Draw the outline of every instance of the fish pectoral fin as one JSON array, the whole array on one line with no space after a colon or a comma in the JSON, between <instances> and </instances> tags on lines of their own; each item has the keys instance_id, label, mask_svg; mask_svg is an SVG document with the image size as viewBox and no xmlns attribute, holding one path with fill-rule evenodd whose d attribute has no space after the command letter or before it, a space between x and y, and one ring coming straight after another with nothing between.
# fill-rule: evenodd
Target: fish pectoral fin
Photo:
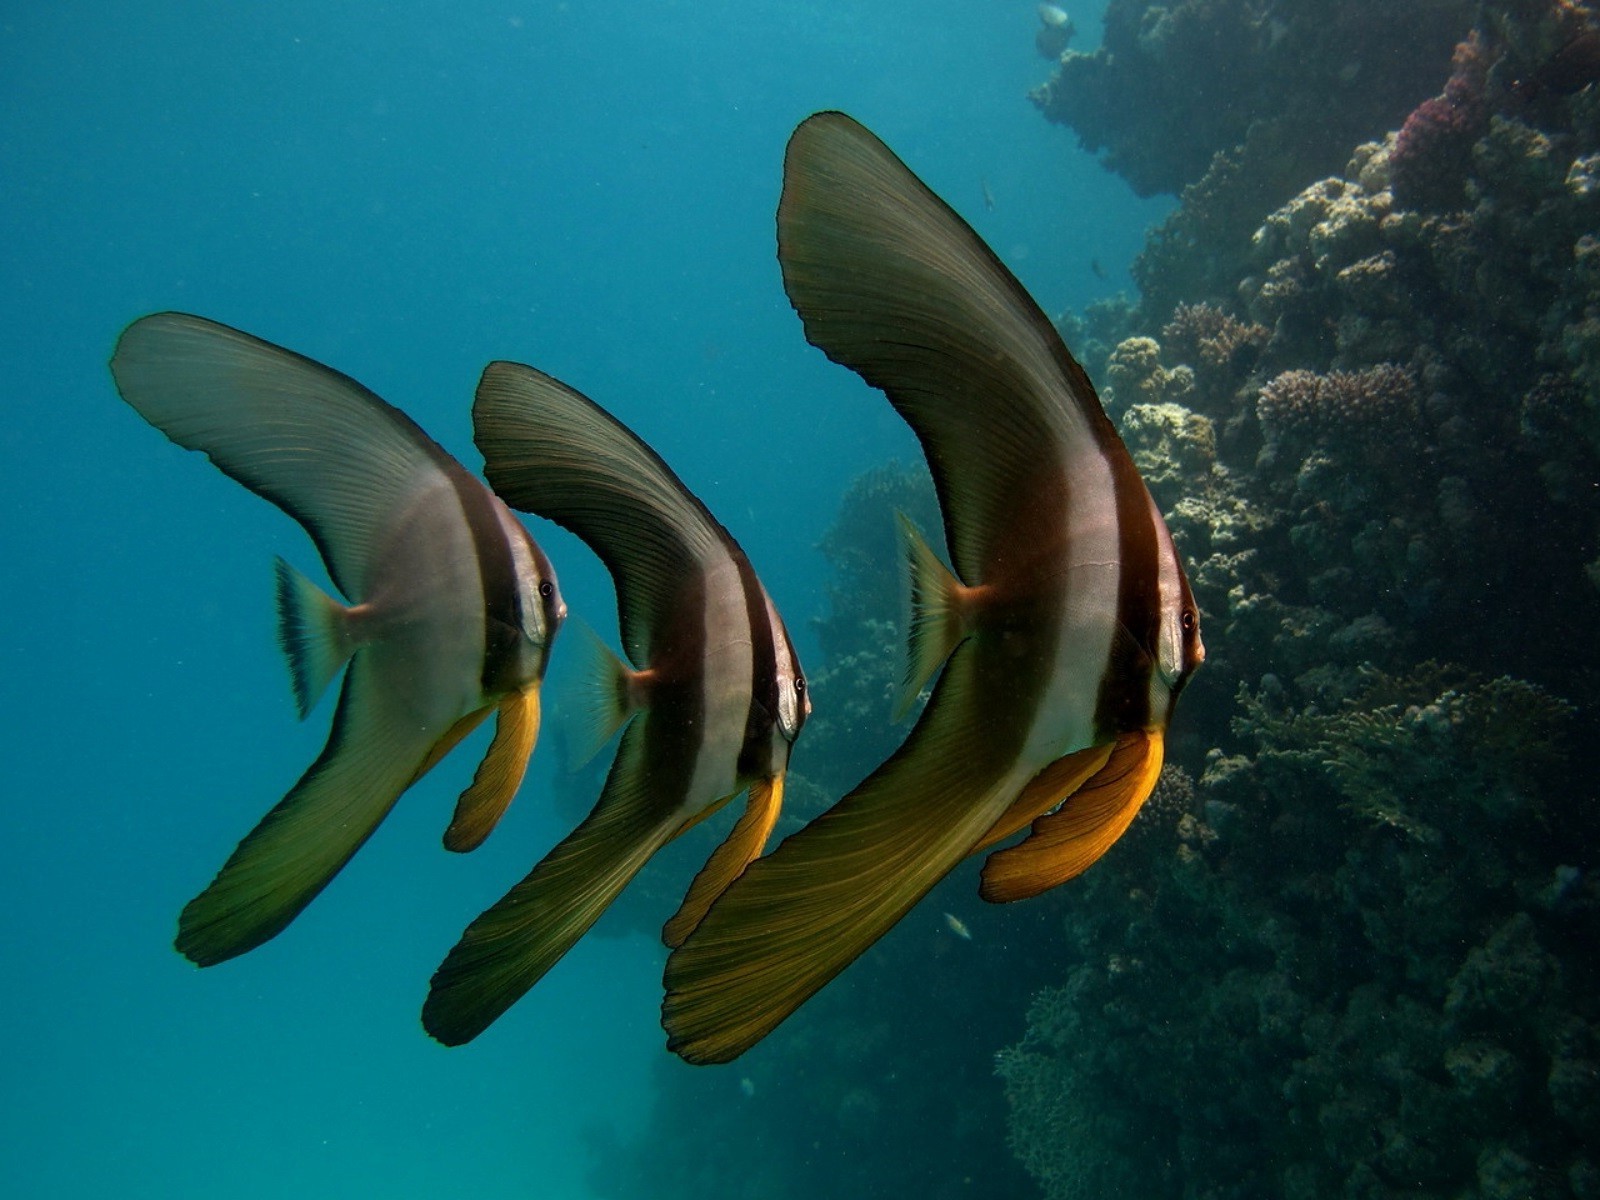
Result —
<instances>
[{"instance_id":1,"label":"fish pectoral fin","mask_svg":"<svg viewBox=\"0 0 1600 1200\"><path fill-rule=\"evenodd\" d=\"M974 643L969 640L953 656L932 699L900 750L835 806L753 863L728 887L666 964L663 1021L672 1051L694 1063L727 1062L749 1049L847 966L909 911L968 851L1007 806L1018 788L1010 763L998 760L982 721L975 721Z\"/></svg>"},{"instance_id":2,"label":"fish pectoral fin","mask_svg":"<svg viewBox=\"0 0 1600 1200\"><path fill-rule=\"evenodd\" d=\"M536 865L526 877L470 924L433 976L421 1019L428 1033L446 1046L471 1041L516 1002L580 939L650 857L677 832L676 812L664 812L648 777L645 750L649 714L628 727L597 805L585 820Z\"/></svg>"},{"instance_id":3,"label":"fish pectoral fin","mask_svg":"<svg viewBox=\"0 0 1600 1200\"><path fill-rule=\"evenodd\" d=\"M346 635L346 620L349 610L331 597L301 572L280 557L274 560L275 587L279 642L288 664L298 715L302 720L306 717L351 655L355 643Z\"/></svg>"},{"instance_id":4,"label":"fish pectoral fin","mask_svg":"<svg viewBox=\"0 0 1600 1200\"><path fill-rule=\"evenodd\" d=\"M702 919L710 907L762 852L781 812L785 776L781 773L771 778L759 780L750 786L745 810L723 843L716 849L693 881L678 912L663 926L663 942L672 949L680 946Z\"/></svg>"},{"instance_id":5,"label":"fish pectoral fin","mask_svg":"<svg viewBox=\"0 0 1600 1200\"><path fill-rule=\"evenodd\" d=\"M322 753L291 790L242 841L212 883L183 909L175 947L199 966L211 965L248 951L278 934L327 884L363 844L415 777L437 734L419 727L410 698L400 694L397 686L410 664L404 657L370 645L356 654L345 680L331 734Z\"/></svg>"},{"instance_id":6,"label":"fish pectoral fin","mask_svg":"<svg viewBox=\"0 0 1600 1200\"><path fill-rule=\"evenodd\" d=\"M582 634L585 661L581 667L576 722L578 735L570 768L575 771L590 761L618 732L637 711L632 680L635 674L585 622L574 620L576 627Z\"/></svg>"},{"instance_id":7,"label":"fish pectoral fin","mask_svg":"<svg viewBox=\"0 0 1600 1200\"><path fill-rule=\"evenodd\" d=\"M459 797L454 816L444 835L444 846L451 851L462 852L474 849L485 840L508 808L520 787L536 742L540 725L540 702L539 683L534 683L505 697L498 706L495 734L470 786Z\"/></svg>"},{"instance_id":8,"label":"fish pectoral fin","mask_svg":"<svg viewBox=\"0 0 1600 1200\"><path fill-rule=\"evenodd\" d=\"M1119 736L1105 765L1070 797L1060 810L1035 820L1031 833L1017 845L991 854L982 871L979 895L994 903L1028 898L1079 875L1099 859L1123 835L1159 779L1163 758L1163 737L1160 732L1138 731Z\"/></svg>"},{"instance_id":9,"label":"fish pectoral fin","mask_svg":"<svg viewBox=\"0 0 1600 1200\"><path fill-rule=\"evenodd\" d=\"M933 551L914 524L903 512L896 512L897 526L906 561L908 584L906 657L893 715L896 722L903 718L923 689L970 630L962 601L967 590Z\"/></svg>"},{"instance_id":10,"label":"fish pectoral fin","mask_svg":"<svg viewBox=\"0 0 1600 1200\"><path fill-rule=\"evenodd\" d=\"M974 854L1007 838L1059 804L1081 788L1083 784L1103 768L1112 754L1113 743L1077 751L1058 759L1041 770L995 824L973 848Z\"/></svg>"}]
</instances>

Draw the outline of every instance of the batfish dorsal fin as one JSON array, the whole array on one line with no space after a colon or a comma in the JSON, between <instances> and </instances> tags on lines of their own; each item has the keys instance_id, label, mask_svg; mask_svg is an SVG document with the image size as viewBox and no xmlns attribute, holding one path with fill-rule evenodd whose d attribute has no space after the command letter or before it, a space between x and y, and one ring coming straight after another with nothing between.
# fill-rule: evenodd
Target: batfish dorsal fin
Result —
<instances>
[{"instance_id":1,"label":"batfish dorsal fin","mask_svg":"<svg viewBox=\"0 0 1600 1200\"><path fill-rule=\"evenodd\" d=\"M824 111L802 122L788 145L778 217L778 247L785 286L810 342L884 392L921 440L938 489L952 561L965 583L979 582L997 544L1029 534L1016 526L1022 499L1053 485L1063 459L1120 444L1087 378L1042 311L983 241L872 133L842 113Z\"/></svg>"},{"instance_id":2,"label":"batfish dorsal fin","mask_svg":"<svg viewBox=\"0 0 1600 1200\"><path fill-rule=\"evenodd\" d=\"M711 561L740 553L728 534L652 449L592 400L532 367L502 361L489 364L480 381L473 410L476 442L485 459L485 476L502 499L513 507L543 516L573 531L593 548L612 574L617 586L623 645L636 666L649 663L652 627L674 598Z\"/></svg>"},{"instance_id":3,"label":"batfish dorsal fin","mask_svg":"<svg viewBox=\"0 0 1600 1200\"><path fill-rule=\"evenodd\" d=\"M315 541L335 583L350 600L365 598L372 554L371 539L420 490L458 466L411 419L349 377L295 353L204 318L169 311L142 318L123 331L109 365L123 399L178 446L205 452L216 466L299 521Z\"/></svg>"}]
</instances>

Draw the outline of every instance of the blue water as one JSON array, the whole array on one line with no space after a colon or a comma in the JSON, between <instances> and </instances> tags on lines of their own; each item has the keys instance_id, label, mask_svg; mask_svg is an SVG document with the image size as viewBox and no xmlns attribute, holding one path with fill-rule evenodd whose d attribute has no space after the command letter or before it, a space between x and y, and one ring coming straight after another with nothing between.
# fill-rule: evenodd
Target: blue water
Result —
<instances>
[{"instance_id":1,"label":"blue water","mask_svg":"<svg viewBox=\"0 0 1600 1200\"><path fill-rule=\"evenodd\" d=\"M5 1194L31 1197L584 1196L587 1131L636 1129L663 1041L657 1022L662 949L642 937L588 937L506 1018L468 1048L447 1052L422 1035L417 1016L429 974L467 921L500 894L571 825L546 803L554 755L544 746L512 815L478 854L447 856L437 838L477 756L462 752L411 792L358 858L283 936L237 961L199 972L170 949L177 912L321 748L329 706L297 725L272 634L270 556L315 568L315 551L294 522L151 430L117 399L104 365L118 330L141 313L175 307L233 324L350 373L411 414L474 469L468 405L480 367L497 356L533 362L592 395L649 439L745 545L802 643L824 606L823 563L813 547L853 474L915 447L888 407L806 345L781 289L772 236L784 141L814 109L840 107L868 123L980 229L1050 312L1114 291L1157 208L1140 204L1024 99L1049 69L1033 50L1034 4L1017 0L926 0L861 6L715 2L221 5L166 2L12 5L0 20L0 353L8 393L1 453L6 775L0 818L0 1022L8 1041L0 1082L0 1176ZM614 626L610 582L584 547L539 524L573 610L603 631Z\"/></svg>"}]
</instances>

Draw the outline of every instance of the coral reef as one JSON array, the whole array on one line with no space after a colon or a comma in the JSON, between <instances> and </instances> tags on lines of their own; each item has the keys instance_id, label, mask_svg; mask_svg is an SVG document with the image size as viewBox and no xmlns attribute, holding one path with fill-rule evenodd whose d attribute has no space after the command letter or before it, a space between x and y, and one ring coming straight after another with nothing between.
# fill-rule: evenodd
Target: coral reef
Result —
<instances>
[{"instance_id":1,"label":"coral reef","mask_svg":"<svg viewBox=\"0 0 1600 1200\"><path fill-rule=\"evenodd\" d=\"M1049 119L1075 128L1084 147L1097 153L1141 195L1177 191L1203 176L1217 153L1236 149L1251 139L1263 146L1263 168L1290 179L1298 171L1307 179L1336 165L1350 143L1396 122L1425 95L1412 71L1391 69L1394 62L1442 62L1471 19L1472 5L1456 0L1430 0L1400 5L1363 0L1334 6L1312 0L1185 0L1160 4L1147 0L1112 0L1106 9L1104 41L1094 53L1062 52L1055 77L1034 92L1034 100Z\"/></svg>"},{"instance_id":2,"label":"coral reef","mask_svg":"<svg viewBox=\"0 0 1600 1200\"><path fill-rule=\"evenodd\" d=\"M1593 696L1600 692L1600 116L1600 36L1592 3L1514 0L1477 10L1463 3L1315 5L1309 0L1112 0L1103 53L1065 56L1044 102L1144 190L1188 186L1134 269L1141 293L1056 322L1100 390L1185 557L1206 624L1208 660L1187 691L1160 785L1130 831L1090 873L1023 906L980 907L966 868L761 1046L727 1072L696 1072L663 1061L660 1103L642 1141L606 1152L601 1194L993 1195L1484 1200L1600 1198L1600 785ZM834 575L811 726L795 760L821 796L851 784L898 740L886 717L900 650L891 510L938 531L926 476L889 467L852 487L824 548ZM700 1115L718 1106L719 1154L704 1154ZM956 913L974 936L952 936L941 913Z\"/></svg>"},{"instance_id":3,"label":"coral reef","mask_svg":"<svg viewBox=\"0 0 1600 1200\"><path fill-rule=\"evenodd\" d=\"M1562 740L1573 710L1537 686L1506 678L1484 681L1428 664L1401 678L1367 672L1356 694L1324 711L1286 708L1284 690L1270 684L1243 699L1237 730L1257 743L1254 755L1213 756L1178 821L1164 820L1104 871L1090 873L1066 922L1068 980L1035 996L1024 1039L1001 1052L996 1065L1012 1109L1011 1142L1050 1200L1084 1196L1583 1195L1543 1181L1538 1192L1504 1193L1502 1176L1570 1179L1593 1172L1592 1109L1599 1095L1597 968L1581 948L1600 931L1600 874L1564 857L1577 844L1593 845L1593 816L1561 811Z\"/></svg>"}]
</instances>

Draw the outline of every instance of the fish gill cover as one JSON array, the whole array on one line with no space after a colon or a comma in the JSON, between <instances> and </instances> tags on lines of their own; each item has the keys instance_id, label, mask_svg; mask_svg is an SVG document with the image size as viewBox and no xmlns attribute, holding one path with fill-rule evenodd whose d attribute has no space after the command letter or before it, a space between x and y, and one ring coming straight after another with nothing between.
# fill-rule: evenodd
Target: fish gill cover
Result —
<instances>
[{"instance_id":1,"label":"fish gill cover","mask_svg":"<svg viewBox=\"0 0 1600 1200\"><path fill-rule=\"evenodd\" d=\"M1139 189L1188 187L1136 265L1140 297L1061 317L1062 332L1089 369L1187 559L1212 651L1178 722L1161 784L1126 839L1082 879L1017 910L981 907L960 871L844 976L730 1071L692 1072L663 1061L651 1130L638 1145L608 1146L592 1182L603 1193L802 1195L1567 1198L1600 1197L1600 839L1591 701L1600 672L1600 109L1600 29L1592 6L1552 0L1473 6L1112 2L1103 55L1064 61L1045 108L1068 121ZM860 564L882 556L892 508L918 503L918 477L884 468L850 490L825 549L837 576L818 677L817 761L797 754L796 769L835 790L887 748L897 629L893 598L860 586ZM1175 88L1204 109L1219 46L1247 81L1197 156L1164 97ZM705 1103L733 1088L742 1097L709 1156L695 1130ZM1096 71L1118 76L1116 103L1083 92ZM1336 112L1318 138L1295 114ZM1342 60L1305 57L1340 37ZM970 942L950 934L944 910L971 929ZM1384 104L1351 109L1362 90Z\"/></svg>"}]
</instances>

